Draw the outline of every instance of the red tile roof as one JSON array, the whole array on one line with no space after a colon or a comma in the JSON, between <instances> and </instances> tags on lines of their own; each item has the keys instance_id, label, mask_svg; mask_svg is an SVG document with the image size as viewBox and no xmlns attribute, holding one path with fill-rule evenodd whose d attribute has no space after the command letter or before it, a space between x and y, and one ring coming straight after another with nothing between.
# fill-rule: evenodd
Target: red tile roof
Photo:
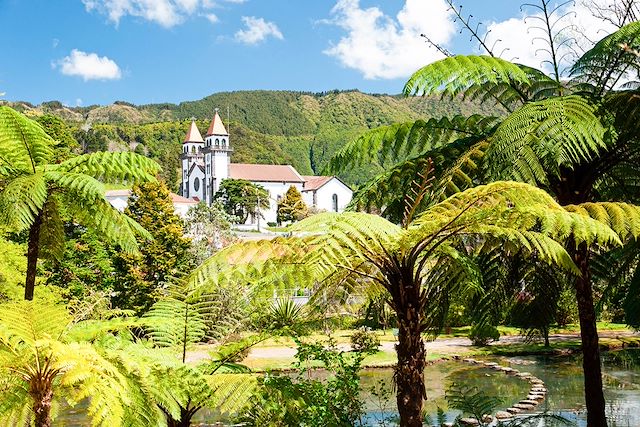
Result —
<instances>
[{"instance_id":1,"label":"red tile roof","mask_svg":"<svg viewBox=\"0 0 640 427\"><path fill-rule=\"evenodd\" d=\"M196 142L203 143L204 141L199 130L198 129L195 123L195 121L192 121L188 131L183 141L183 143L192 142Z\"/></svg>"},{"instance_id":2,"label":"red tile roof","mask_svg":"<svg viewBox=\"0 0 640 427\"><path fill-rule=\"evenodd\" d=\"M302 176L305 181L303 191L313 191L318 189L324 185L331 180L334 176Z\"/></svg>"},{"instance_id":3,"label":"red tile roof","mask_svg":"<svg viewBox=\"0 0 640 427\"><path fill-rule=\"evenodd\" d=\"M207 132L206 136L215 135L228 135L221 118L220 117L217 110L216 110L215 114L211 122Z\"/></svg>"},{"instance_id":4,"label":"red tile roof","mask_svg":"<svg viewBox=\"0 0 640 427\"><path fill-rule=\"evenodd\" d=\"M196 198L192 199L188 199L184 197L174 193L170 193L170 197L171 197L173 203L192 204L197 204L199 200L200 199ZM198 200L194 200L194 199L198 199Z\"/></svg>"},{"instance_id":5,"label":"red tile roof","mask_svg":"<svg viewBox=\"0 0 640 427\"><path fill-rule=\"evenodd\" d=\"M304 178L298 174L296 170L290 165L272 165L250 164L229 164L229 177L235 179L242 179L257 182L281 182L304 183Z\"/></svg>"}]
</instances>

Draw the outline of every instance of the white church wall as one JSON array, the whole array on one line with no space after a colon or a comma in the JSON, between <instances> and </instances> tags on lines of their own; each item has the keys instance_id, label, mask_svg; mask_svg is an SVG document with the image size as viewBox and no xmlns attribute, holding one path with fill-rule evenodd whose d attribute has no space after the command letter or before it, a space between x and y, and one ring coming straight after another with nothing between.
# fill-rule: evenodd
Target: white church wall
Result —
<instances>
[{"instance_id":1,"label":"white church wall","mask_svg":"<svg viewBox=\"0 0 640 427\"><path fill-rule=\"evenodd\" d=\"M352 198L352 190L336 178L332 178L331 180L318 189L316 191L316 208L320 210L335 211L334 200L334 194L337 198L337 211L342 213Z\"/></svg>"},{"instance_id":2,"label":"white church wall","mask_svg":"<svg viewBox=\"0 0 640 427\"><path fill-rule=\"evenodd\" d=\"M204 172L197 165L191 172L189 176L188 185L188 198L198 197L199 200L203 200L204 192L204 180L205 176Z\"/></svg>"},{"instance_id":3,"label":"white church wall","mask_svg":"<svg viewBox=\"0 0 640 427\"><path fill-rule=\"evenodd\" d=\"M302 183L293 183L271 182L255 182L255 184L262 186L269 192L269 202L270 204L269 209L262 210L262 217L261 221L266 225L267 222L277 222L277 205L279 198L283 197L292 184L300 191L302 191Z\"/></svg>"}]
</instances>

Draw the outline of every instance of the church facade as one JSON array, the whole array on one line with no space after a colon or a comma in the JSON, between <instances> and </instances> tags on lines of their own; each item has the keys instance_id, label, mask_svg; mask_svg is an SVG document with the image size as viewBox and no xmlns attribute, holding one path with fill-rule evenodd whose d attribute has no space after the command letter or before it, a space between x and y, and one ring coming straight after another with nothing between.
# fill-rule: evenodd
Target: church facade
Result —
<instances>
[{"instance_id":1,"label":"church facade","mask_svg":"<svg viewBox=\"0 0 640 427\"><path fill-rule=\"evenodd\" d=\"M269 194L269 208L261 211L264 222L276 222L278 201L292 185L301 192L308 207L314 207L319 210L342 212L351 200L353 193L351 189L335 176L301 176L292 165L271 165L231 163L232 148L229 135L216 108L215 113L204 139L193 120L183 141L182 153L180 157L182 178L181 185L181 195L186 198L211 204L215 195L224 179L243 179L264 187ZM254 222L258 218L250 218L249 221Z\"/></svg>"}]
</instances>

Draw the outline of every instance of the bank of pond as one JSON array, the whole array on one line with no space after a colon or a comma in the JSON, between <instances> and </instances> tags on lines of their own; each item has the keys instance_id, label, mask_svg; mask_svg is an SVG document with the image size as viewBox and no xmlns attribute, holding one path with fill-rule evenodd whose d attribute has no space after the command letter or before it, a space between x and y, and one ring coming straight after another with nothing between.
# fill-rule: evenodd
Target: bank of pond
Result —
<instances>
[{"instance_id":1,"label":"bank of pond","mask_svg":"<svg viewBox=\"0 0 640 427\"><path fill-rule=\"evenodd\" d=\"M437 420L439 409L443 410L447 421L452 422L461 412L449 409L445 397L446 388L456 383L466 388L475 387L486 395L502 398L502 402L497 411L504 411L527 397L533 388L531 382L521 376L509 374L481 363L470 363L462 359L440 361L427 366L424 372L428 398L424 406L431 419ZM575 355L561 356L539 356L495 357L475 358L484 362L495 362L498 366L529 374L530 378L539 379L545 390L545 395L532 410L526 411L522 414L546 412L560 415L581 427L586 426L586 413L584 405L582 370L580 357ZM611 426L628 427L640 425L640 348L603 352L603 369L607 416ZM367 411L362 423L367 426L396 426L397 415L392 384L393 372L391 368L379 369L362 369L360 376L361 380L362 397ZM84 416L80 407L65 409L54 424L66 427L82 427L90 425ZM217 421L227 425L231 420L216 413L214 409L200 411L193 424L214 425ZM314 375L322 376L327 374L317 370Z\"/></svg>"}]
</instances>

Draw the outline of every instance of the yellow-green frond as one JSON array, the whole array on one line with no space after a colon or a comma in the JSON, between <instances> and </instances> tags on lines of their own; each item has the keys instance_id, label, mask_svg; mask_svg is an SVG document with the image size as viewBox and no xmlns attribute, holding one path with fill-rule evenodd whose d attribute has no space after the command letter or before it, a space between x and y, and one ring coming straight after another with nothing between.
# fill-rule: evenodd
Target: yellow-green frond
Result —
<instances>
[{"instance_id":1,"label":"yellow-green frond","mask_svg":"<svg viewBox=\"0 0 640 427\"><path fill-rule=\"evenodd\" d=\"M0 177L13 176L24 173L35 173L37 166L48 163L51 159L53 154L52 148L55 143L46 133L40 125L14 110L6 106L0 106Z\"/></svg>"},{"instance_id":2,"label":"yellow-green frond","mask_svg":"<svg viewBox=\"0 0 640 427\"><path fill-rule=\"evenodd\" d=\"M69 172L88 175L100 181L108 183L117 183L132 184L154 180L156 174L160 171L160 167L155 161L143 156L130 152L99 152L97 153L87 154L67 160L55 166L54 170L62 172Z\"/></svg>"}]
</instances>

